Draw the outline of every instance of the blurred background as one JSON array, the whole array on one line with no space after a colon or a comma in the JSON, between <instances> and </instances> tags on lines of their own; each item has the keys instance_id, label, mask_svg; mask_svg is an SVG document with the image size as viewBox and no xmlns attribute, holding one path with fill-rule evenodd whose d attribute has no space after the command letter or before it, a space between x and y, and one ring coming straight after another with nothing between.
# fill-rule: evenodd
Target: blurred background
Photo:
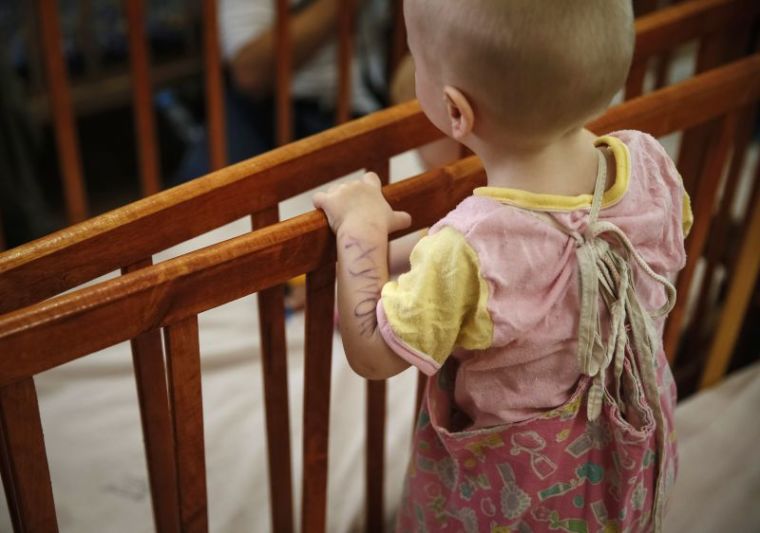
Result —
<instances>
[{"instance_id":1,"label":"blurred background","mask_svg":"<svg viewBox=\"0 0 760 533\"><path fill-rule=\"evenodd\" d=\"M132 104L127 25L121 0L62 0L58 3L63 60L68 72L72 105L78 133L90 215L101 213L140 197ZM0 207L8 247L12 247L66 225L66 214L50 106L41 54L40 23L35 1L1 0L0 5L0 135L3 141L0 156ZM151 57L160 169L161 176L172 176L189 146L198 138L204 120L202 104L200 2L185 0L150 0L146 5L146 37Z\"/></svg>"}]
</instances>

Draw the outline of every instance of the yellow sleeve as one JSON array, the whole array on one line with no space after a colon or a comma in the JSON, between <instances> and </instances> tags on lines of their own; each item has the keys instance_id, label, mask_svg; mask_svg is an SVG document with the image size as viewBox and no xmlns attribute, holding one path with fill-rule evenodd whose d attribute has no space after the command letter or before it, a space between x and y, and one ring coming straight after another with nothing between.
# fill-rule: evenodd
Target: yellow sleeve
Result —
<instances>
[{"instance_id":1,"label":"yellow sleeve","mask_svg":"<svg viewBox=\"0 0 760 533\"><path fill-rule=\"evenodd\" d=\"M684 190L683 200L682 207L682 225L683 235L685 239L690 232L693 224L693 216L689 194Z\"/></svg>"},{"instance_id":2,"label":"yellow sleeve","mask_svg":"<svg viewBox=\"0 0 760 533\"><path fill-rule=\"evenodd\" d=\"M380 330L389 346L401 356L428 374L434 374L456 347L472 350L488 348L492 343L493 326L488 310L488 285L481 275L477 255L461 233L450 227L444 227L441 231L420 240L410 256L411 270L384 286L378 310Z\"/></svg>"}]
</instances>

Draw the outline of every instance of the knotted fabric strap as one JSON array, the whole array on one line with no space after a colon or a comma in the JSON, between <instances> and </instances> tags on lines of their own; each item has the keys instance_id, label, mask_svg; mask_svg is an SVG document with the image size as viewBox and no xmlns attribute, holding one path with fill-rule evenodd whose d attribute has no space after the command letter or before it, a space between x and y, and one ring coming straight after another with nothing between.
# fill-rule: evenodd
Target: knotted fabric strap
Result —
<instances>
[{"instance_id":1,"label":"knotted fabric strap","mask_svg":"<svg viewBox=\"0 0 760 533\"><path fill-rule=\"evenodd\" d=\"M605 390L609 391L621 412L626 412L626 407L621 398L621 380L627 348L636 355L629 360L632 374L643 384L646 400L653 412L656 424L656 444L659 461L653 513L655 531L661 531L664 496L664 474L665 422L657 384L656 357L660 347L652 320L666 315L675 304L676 290L666 278L654 272L635 249L625 234L613 223L598 220L607 176L605 155L599 149L597 178L587 226L583 234L569 229L547 214L545 218L551 220L554 225L575 239L580 281L580 315L578 335L577 358L581 372L591 378L587 401L587 414L589 421L597 419L601 411ZM649 314L642 308L635 291L631 261L635 261L643 273L664 286L668 301L660 308ZM609 332L606 342L603 338L599 310L600 296L609 312L610 320ZM614 379L613 387L605 387L610 365Z\"/></svg>"}]
</instances>

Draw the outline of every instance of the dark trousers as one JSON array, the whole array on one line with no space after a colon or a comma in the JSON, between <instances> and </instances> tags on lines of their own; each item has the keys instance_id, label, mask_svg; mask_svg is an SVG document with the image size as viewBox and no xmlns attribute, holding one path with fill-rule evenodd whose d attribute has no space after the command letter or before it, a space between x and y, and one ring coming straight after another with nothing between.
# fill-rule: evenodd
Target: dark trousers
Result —
<instances>
[{"instance_id":1,"label":"dark trousers","mask_svg":"<svg viewBox=\"0 0 760 533\"><path fill-rule=\"evenodd\" d=\"M238 92L228 82L225 96L227 147L228 163L233 164L275 148L275 105L273 99L254 101ZM327 129L333 125L333 112L322 109L315 101L305 100L295 100L293 105L294 133L296 140ZM204 134L194 143L187 148L173 180L175 185L209 173L208 130L204 130Z\"/></svg>"}]
</instances>

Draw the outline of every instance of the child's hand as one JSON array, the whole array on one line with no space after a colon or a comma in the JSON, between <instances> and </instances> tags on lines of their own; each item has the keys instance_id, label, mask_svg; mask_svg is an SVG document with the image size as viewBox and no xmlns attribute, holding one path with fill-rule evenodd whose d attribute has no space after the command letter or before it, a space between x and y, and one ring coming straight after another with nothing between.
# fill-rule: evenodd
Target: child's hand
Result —
<instances>
[{"instance_id":1,"label":"child's hand","mask_svg":"<svg viewBox=\"0 0 760 533\"><path fill-rule=\"evenodd\" d=\"M361 180L330 187L327 192L318 192L312 200L315 207L323 210L328 218L328 223L337 236L340 229L346 225L354 227L373 227L386 235L393 232L409 227L411 223L411 217L407 212L393 211L382 194L380 181L376 173L366 173Z\"/></svg>"}]
</instances>

